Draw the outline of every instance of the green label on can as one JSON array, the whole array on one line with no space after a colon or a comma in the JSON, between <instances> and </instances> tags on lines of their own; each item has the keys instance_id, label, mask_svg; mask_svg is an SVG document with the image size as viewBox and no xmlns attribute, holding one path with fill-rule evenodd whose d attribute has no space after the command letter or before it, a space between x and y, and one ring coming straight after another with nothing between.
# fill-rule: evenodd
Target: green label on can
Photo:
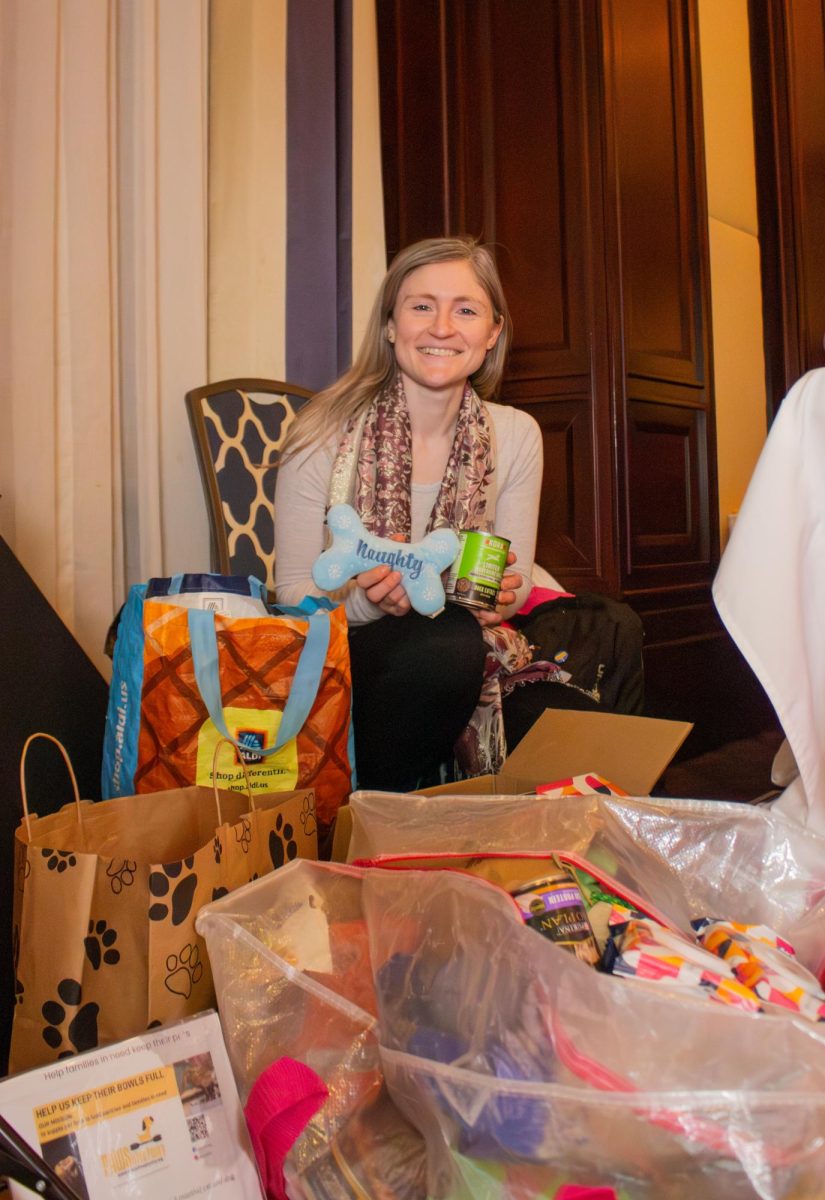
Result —
<instances>
[{"instance_id":1,"label":"green label on can","mask_svg":"<svg viewBox=\"0 0 825 1200\"><path fill-rule=\"evenodd\" d=\"M506 565L510 544L509 540L492 534L476 531L464 531L459 533L460 547L458 555L449 572L445 589L447 600L472 607L494 609Z\"/></svg>"}]
</instances>

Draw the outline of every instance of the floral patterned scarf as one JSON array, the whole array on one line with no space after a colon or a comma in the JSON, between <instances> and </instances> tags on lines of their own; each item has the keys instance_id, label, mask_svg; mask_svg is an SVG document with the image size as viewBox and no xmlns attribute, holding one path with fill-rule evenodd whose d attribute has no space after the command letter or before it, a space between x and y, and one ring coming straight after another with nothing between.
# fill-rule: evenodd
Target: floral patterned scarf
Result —
<instances>
[{"instance_id":1,"label":"floral patterned scarf","mask_svg":"<svg viewBox=\"0 0 825 1200\"><path fill-rule=\"evenodd\" d=\"M329 503L352 503L367 529L379 537L398 532L411 537L412 438L409 415L401 377L377 396L365 412L349 421L340 443L331 478ZM493 422L482 401L467 383L459 410L453 445L426 531L445 526L460 530L492 530L495 514L495 443ZM526 682L535 675L531 649L524 635L506 626L484 629L487 652L482 690L474 716L454 747L458 773L468 776L499 771L506 755L501 697L518 682Z\"/></svg>"},{"instance_id":2,"label":"floral patterned scarf","mask_svg":"<svg viewBox=\"0 0 825 1200\"><path fill-rule=\"evenodd\" d=\"M409 415L401 376L376 398L364 414L351 420L346 427L333 469L329 503L347 502L354 505L368 531L380 537L401 533L409 540L411 533L412 438ZM468 384L460 405L452 449L449 456L442 483L425 531L446 526L456 529L491 529L495 507L495 453L493 425L483 403Z\"/></svg>"}]
</instances>

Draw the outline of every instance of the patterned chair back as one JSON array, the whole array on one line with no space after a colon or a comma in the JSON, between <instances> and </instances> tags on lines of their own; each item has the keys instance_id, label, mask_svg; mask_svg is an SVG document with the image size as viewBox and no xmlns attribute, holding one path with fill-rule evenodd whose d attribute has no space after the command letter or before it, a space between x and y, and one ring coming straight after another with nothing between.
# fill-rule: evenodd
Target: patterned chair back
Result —
<instances>
[{"instance_id":1,"label":"patterned chair back","mask_svg":"<svg viewBox=\"0 0 825 1200\"><path fill-rule=\"evenodd\" d=\"M225 574L256 575L274 592L274 493L279 451L286 433L297 412L312 395L312 391L280 381L252 378L219 381L187 392L186 400L209 516L211 540L211 570Z\"/></svg>"}]
</instances>

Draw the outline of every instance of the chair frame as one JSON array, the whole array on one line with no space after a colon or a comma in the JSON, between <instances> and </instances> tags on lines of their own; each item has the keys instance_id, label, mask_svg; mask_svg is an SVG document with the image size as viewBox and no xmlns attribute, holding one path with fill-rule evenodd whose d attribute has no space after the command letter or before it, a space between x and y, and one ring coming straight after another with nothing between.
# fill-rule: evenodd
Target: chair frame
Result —
<instances>
[{"instance_id":1,"label":"chair frame","mask_svg":"<svg viewBox=\"0 0 825 1200\"><path fill-rule=\"evenodd\" d=\"M222 574L231 574L228 541L222 514L222 503L201 405L201 401L211 396L234 391L283 395L309 400L315 392L281 380L243 377L218 381L192 389L186 393L186 402L192 435L196 445L199 472L206 497L210 531L212 570Z\"/></svg>"}]
</instances>

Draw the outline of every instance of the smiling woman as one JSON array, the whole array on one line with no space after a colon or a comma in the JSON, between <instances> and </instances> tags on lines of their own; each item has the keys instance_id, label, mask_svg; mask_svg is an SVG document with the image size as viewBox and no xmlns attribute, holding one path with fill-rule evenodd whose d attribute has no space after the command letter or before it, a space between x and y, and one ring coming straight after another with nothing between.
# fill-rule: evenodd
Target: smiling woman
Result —
<instances>
[{"instance_id":1,"label":"smiling woman","mask_svg":"<svg viewBox=\"0 0 825 1200\"><path fill-rule=\"evenodd\" d=\"M495 345L502 331L502 321L495 319L492 306L468 261L452 261L415 268L403 281L393 311L387 322L387 337L394 346L396 363L403 380L408 401L414 392L427 404L426 392L443 395L445 410L460 402L466 380L480 368L487 354Z\"/></svg>"},{"instance_id":2,"label":"smiling woman","mask_svg":"<svg viewBox=\"0 0 825 1200\"><path fill-rule=\"evenodd\" d=\"M489 402L500 383L510 337L510 321L493 256L469 238L442 238L416 243L394 258L376 300L363 343L350 370L302 409L290 432L278 476L275 507L276 587L279 602L291 604L319 591L312 581L312 564L325 548L324 515L332 504L351 504L372 535L417 543L432 529L479 530L509 538L512 548L495 607L472 609L450 604L432 619L413 611L400 572L387 561L366 569L338 593L349 619L357 773L360 787L405 791L434 781L455 748L467 774L497 768L504 753L501 677L519 672L534 674L526 639L501 623L521 607L530 590L542 469L541 435L535 420L523 411Z\"/></svg>"}]
</instances>

